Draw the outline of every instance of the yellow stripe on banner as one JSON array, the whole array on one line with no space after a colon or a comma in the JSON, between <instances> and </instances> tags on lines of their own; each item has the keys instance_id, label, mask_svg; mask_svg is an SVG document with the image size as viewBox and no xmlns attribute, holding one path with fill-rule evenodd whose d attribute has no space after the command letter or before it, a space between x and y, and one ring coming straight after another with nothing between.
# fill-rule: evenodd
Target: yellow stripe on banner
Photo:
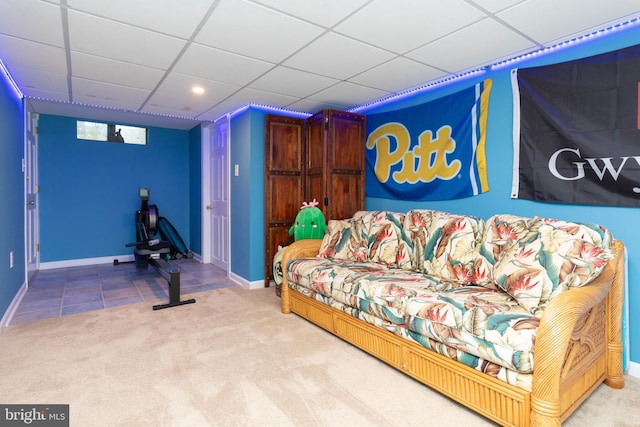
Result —
<instances>
[{"instance_id":1,"label":"yellow stripe on banner","mask_svg":"<svg viewBox=\"0 0 640 427\"><path fill-rule=\"evenodd\" d=\"M489 98L492 86L492 79L490 78L484 81L480 104L480 118L479 122L480 134L480 139L476 151L476 160L481 186L481 193L486 193L489 189L487 175L487 170L485 148L487 130L487 126L489 102Z\"/></svg>"}]
</instances>

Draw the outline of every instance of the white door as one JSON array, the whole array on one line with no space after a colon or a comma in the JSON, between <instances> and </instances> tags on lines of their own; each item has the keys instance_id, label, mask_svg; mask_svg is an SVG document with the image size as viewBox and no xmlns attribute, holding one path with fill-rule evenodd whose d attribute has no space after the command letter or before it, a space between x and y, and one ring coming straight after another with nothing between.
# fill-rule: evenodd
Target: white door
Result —
<instances>
[{"instance_id":1,"label":"white door","mask_svg":"<svg viewBox=\"0 0 640 427\"><path fill-rule=\"evenodd\" d=\"M229 147L229 122L227 118L214 123L210 133L210 156L209 160L210 174L210 186L209 203L205 209L209 213L210 227L210 263L223 269L228 270L229 258L229 157L228 151Z\"/></svg>"},{"instance_id":2,"label":"white door","mask_svg":"<svg viewBox=\"0 0 640 427\"><path fill-rule=\"evenodd\" d=\"M38 193L37 161L38 149L38 114L27 109L26 113L25 148L25 160L24 164L25 182L25 198L26 202L25 215L25 253L27 276L27 284L39 267L39 248Z\"/></svg>"}]
</instances>

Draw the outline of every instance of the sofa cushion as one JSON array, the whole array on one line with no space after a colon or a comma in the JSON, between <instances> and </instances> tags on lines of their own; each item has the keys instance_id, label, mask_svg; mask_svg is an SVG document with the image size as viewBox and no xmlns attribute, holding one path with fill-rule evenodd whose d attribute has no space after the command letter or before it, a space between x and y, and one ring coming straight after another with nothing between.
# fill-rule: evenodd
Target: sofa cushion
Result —
<instances>
[{"instance_id":1,"label":"sofa cushion","mask_svg":"<svg viewBox=\"0 0 640 427\"><path fill-rule=\"evenodd\" d=\"M483 233L483 237L479 247L477 259L475 260L472 283L490 288L495 288L492 274L493 268L496 263L511 247L515 243L524 238L529 231L530 224L536 221L536 218L529 218L508 214L500 214L490 217L485 223Z\"/></svg>"},{"instance_id":2,"label":"sofa cushion","mask_svg":"<svg viewBox=\"0 0 640 427\"><path fill-rule=\"evenodd\" d=\"M524 308L532 314L545 307L552 298L565 290L586 285L598 275L613 255L609 248L602 248L598 245L607 245L607 233L599 234L587 225L544 219L540 219L532 225L526 238L513 245L498 261L494 267L493 274L495 284L510 295Z\"/></svg>"},{"instance_id":3,"label":"sofa cushion","mask_svg":"<svg viewBox=\"0 0 640 427\"><path fill-rule=\"evenodd\" d=\"M369 221L370 225L368 231L368 247L367 260L371 262L382 264L391 267L398 267L398 252L400 248L400 241L405 214L383 211L378 212L373 212L371 216L367 216L363 217L363 223Z\"/></svg>"},{"instance_id":4,"label":"sofa cushion","mask_svg":"<svg viewBox=\"0 0 640 427\"><path fill-rule=\"evenodd\" d=\"M417 335L432 339L464 352L516 371L526 373L532 372L535 338L540 318L529 313L521 307L508 295L499 290L487 289L480 286L462 286L437 292L424 290L407 301L407 329ZM418 336L413 337L419 341Z\"/></svg>"},{"instance_id":5,"label":"sofa cushion","mask_svg":"<svg viewBox=\"0 0 640 427\"><path fill-rule=\"evenodd\" d=\"M432 211L429 229L416 230L413 251L413 255L416 259L416 264L422 264L422 272L431 275L455 281L462 284L473 282L474 263L477 257L478 249L482 236L484 221L478 217L452 214L438 211Z\"/></svg>"},{"instance_id":6,"label":"sofa cushion","mask_svg":"<svg viewBox=\"0 0 640 427\"><path fill-rule=\"evenodd\" d=\"M366 260L368 248L367 236L363 226L362 220L352 219L347 220L329 220L326 233L322 241L319 256L323 258L331 258L344 260L361 261Z\"/></svg>"},{"instance_id":7,"label":"sofa cushion","mask_svg":"<svg viewBox=\"0 0 640 427\"><path fill-rule=\"evenodd\" d=\"M405 309L407 299L423 291L429 290L434 292L456 286L455 282L440 279L420 273L393 268L388 268L380 264L368 262L356 262L343 260L314 258L294 259L289 265L287 271L287 277L290 283L298 285L360 310L397 324L405 324Z\"/></svg>"}]
</instances>

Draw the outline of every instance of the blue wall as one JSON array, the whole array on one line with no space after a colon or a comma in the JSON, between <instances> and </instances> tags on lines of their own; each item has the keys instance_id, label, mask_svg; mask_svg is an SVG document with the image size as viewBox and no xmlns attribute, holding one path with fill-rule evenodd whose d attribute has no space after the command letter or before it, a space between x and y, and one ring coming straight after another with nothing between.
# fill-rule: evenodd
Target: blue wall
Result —
<instances>
[{"instance_id":1,"label":"blue wall","mask_svg":"<svg viewBox=\"0 0 640 427\"><path fill-rule=\"evenodd\" d=\"M76 139L76 118L41 115L39 122L39 158L41 263L47 262L126 255L132 253L130 248L124 248L126 243L135 241L135 213L140 207L138 187L151 188L150 203L158 205L159 215L166 217L176 228L189 247L190 219L189 131L185 131L152 127L148 128L148 145L144 146L80 140Z\"/></svg>"},{"instance_id":2,"label":"blue wall","mask_svg":"<svg viewBox=\"0 0 640 427\"><path fill-rule=\"evenodd\" d=\"M493 78L493 87L490 99L486 151L490 192L474 197L448 201L426 202L404 202L371 198L366 199L366 209L379 209L406 211L412 208L430 208L459 213L476 215L486 218L497 213L510 213L526 216L538 216L604 224L614 235L625 243L629 254L629 294L627 298L630 315L629 324L630 360L640 364L640 291L638 287L640 280L640 228L636 226L638 208L620 208L541 203L510 198L513 160L512 121L513 107L510 74L510 67L448 86L421 96L366 111L365 114L401 108L440 97L488 77ZM616 31L615 35L595 37L589 41L555 53L537 57L533 60L519 63L520 68L542 65L569 60L630 46L640 43L640 25L633 28Z\"/></svg>"},{"instance_id":3,"label":"blue wall","mask_svg":"<svg viewBox=\"0 0 640 427\"><path fill-rule=\"evenodd\" d=\"M24 179L22 171L22 163L24 148L24 122L23 103L4 73L0 70L0 136L0 202L0 319L7 309L18 291L25 281L24 210L25 205L24 194ZM14 267L10 268L10 251L14 252Z\"/></svg>"},{"instance_id":4,"label":"blue wall","mask_svg":"<svg viewBox=\"0 0 640 427\"><path fill-rule=\"evenodd\" d=\"M231 117L230 134L231 141L230 148L231 171L235 170L233 165L239 165L239 176L231 175L230 201L231 205L231 236L230 271L252 282L262 280L264 276L264 125L265 112L251 108Z\"/></svg>"}]
</instances>

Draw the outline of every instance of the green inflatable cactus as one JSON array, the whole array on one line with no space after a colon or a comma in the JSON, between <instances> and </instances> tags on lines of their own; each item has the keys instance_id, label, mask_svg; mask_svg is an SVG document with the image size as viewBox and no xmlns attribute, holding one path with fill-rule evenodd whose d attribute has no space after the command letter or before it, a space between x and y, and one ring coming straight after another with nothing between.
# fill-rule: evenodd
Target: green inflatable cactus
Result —
<instances>
[{"instance_id":1,"label":"green inflatable cactus","mask_svg":"<svg viewBox=\"0 0 640 427\"><path fill-rule=\"evenodd\" d=\"M294 236L294 241L309 239L322 239L327 229L324 216L321 210L317 206L319 203L314 199L311 203L304 202L299 213L297 214L294 225L289 229L289 234Z\"/></svg>"}]
</instances>

